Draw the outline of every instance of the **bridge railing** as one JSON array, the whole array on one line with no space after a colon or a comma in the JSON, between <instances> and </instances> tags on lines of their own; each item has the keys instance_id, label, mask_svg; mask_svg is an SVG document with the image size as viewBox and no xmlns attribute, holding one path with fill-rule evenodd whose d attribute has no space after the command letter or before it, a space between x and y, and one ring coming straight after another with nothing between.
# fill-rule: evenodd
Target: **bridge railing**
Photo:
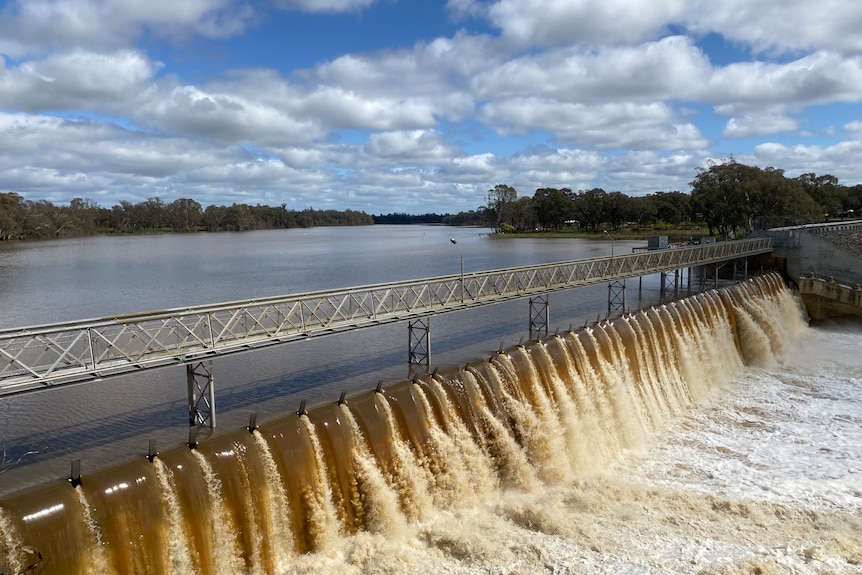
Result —
<instances>
[{"instance_id":1,"label":"bridge railing","mask_svg":"<svg viewBox=\"0 0 862 575\"><path fill-rule=\"evenodd\" d=\"M384 284L255 299L0 330L0 397L28 393L71 383L90 381L110 376L169 365L188 364L213 357L429 315L495 303L526 296L740 258L771 251L769 238L761 238L639 253L446 276Z\"/></svg>"}]
</instances>

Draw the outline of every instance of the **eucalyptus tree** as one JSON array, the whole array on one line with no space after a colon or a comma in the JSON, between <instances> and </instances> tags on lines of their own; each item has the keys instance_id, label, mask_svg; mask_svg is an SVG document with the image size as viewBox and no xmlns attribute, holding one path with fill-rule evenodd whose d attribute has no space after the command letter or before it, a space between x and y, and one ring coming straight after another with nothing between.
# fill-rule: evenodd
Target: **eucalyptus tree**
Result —
<instances>
[{"instance_id":1,"label":"eucalyptus tree","mask_svg":"<svg viewBox=\"0 0 862 575\"><path fill-rule=\"evenodd\" d=\"M513 187L503 184L498 184L487 192L487 213L491 218L488 224L499 232L503 223L511 224L511 207L517 198L517 191Z\"/></svg>"},{"instance_id":2,"label":"eucalyptus tree","mask_svg":"<svg viewBox=\"0 0 862 575\"><path fill-rule=\"evenodd\" d=\"M549 229L557 229L563 226L566 221L572 219L574 214L574 204L571 198L571 190L567 188L560 189L554 188L541 188L537 189L532 199L532 205L537 222L542 228Z\"/></svg>"}]
</instances>

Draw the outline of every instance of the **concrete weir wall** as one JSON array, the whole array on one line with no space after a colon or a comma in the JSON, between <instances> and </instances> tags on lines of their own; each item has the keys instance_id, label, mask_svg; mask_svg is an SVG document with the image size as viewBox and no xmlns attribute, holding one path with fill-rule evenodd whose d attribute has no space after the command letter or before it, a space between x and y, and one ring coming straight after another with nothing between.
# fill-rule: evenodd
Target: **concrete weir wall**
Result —
<instances>
[{"instance_id":1,"label":"concrete weir wall","mask_svg":"<svg viewBox=\"0 0 862 575\"><path fill-rule=\"evenodd\" d=\"M845 316L862 317L862 275L862 221L846 222L778 228L758 233L758 236L771 237L774 249L773 257L787 276L798 284L802 298L812 319L824 319Z\"/></svg>"},{"instance_id":2,"label":"concrete weir wall","mask_svg":"<svg viewBox=\"0 0 862 575\"><path fill-rule=\"evenodd\" d=\"M814 276L799 277L799 291L810 317L814 319L825 319L844 316L862 317L862 287L842 284L832 279L819 278Z\"/></svg>"}]
</instances>

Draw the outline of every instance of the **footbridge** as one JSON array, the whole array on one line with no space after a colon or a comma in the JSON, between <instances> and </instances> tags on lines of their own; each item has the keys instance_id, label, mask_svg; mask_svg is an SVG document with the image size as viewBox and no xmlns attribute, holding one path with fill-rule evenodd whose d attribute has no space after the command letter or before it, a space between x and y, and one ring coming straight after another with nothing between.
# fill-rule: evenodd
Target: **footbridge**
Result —
<instances>
[{"instance_id":1,"label":"footbridge","mask_svg":"<svg viewBox=\"0 0 862 575\"><path fill-rule=\"evenodd\" d=\"M430 316L527 297L531 300L531 332L547 333L547 293L601 283L609 283L609 312L615 286L627 278L662 273L663 285L666 277L679 279L678 270L697 268L703 270L729 261L746 262L747 258L772 251L768 237L695 246L651 250L615 256L453 275L375 285L255 299L0 330L0 398L48 390L72 384L98 382L104 378L177 364L186 364L189 393L190 425L215 425L215 402L212 371L212 358L400 321L409 322L410 362L427 364L430 359L428 320Z\"/></svg>"}]
</instances>

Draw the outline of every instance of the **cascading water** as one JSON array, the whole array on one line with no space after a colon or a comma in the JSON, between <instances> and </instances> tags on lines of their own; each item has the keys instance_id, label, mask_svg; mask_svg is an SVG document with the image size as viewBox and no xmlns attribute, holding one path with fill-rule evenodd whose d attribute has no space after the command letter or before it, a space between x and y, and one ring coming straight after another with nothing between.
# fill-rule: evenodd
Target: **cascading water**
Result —
<instances>
[{"instance_id":1,"label":"cascading water","mask_svg":"<svg viewBox=\"0 0 862 575\"><path fill-rule=\"evenodd\" d=\"M512 561L515 551L501 547L484 560L476 537L493 538L494 522L525 526L561 537L593 537L522 499L539 492L544 499L587 512L595 507L582 483L627 449L638 448L653 433L753 362L770 362L806 324L798 306L777 275L768 275L739 285L503 351L486 360L319 407L202 443L194 449L178 448L145 460L84 477L76 489L61 481L0 501L0 537L5 557L5 573L25 572L34 551L40 555L39 573L168 573L212 575L224 573L362 572L382 553L394 561L386 572L427 572L392 542L411 526L424 525L417 537L446 556L479 558L487 563ZM453 518L458 529L436 527L443 517ZM473 514L482 508L493 512L480 524Z\"/></svg>"}]
</instances>

